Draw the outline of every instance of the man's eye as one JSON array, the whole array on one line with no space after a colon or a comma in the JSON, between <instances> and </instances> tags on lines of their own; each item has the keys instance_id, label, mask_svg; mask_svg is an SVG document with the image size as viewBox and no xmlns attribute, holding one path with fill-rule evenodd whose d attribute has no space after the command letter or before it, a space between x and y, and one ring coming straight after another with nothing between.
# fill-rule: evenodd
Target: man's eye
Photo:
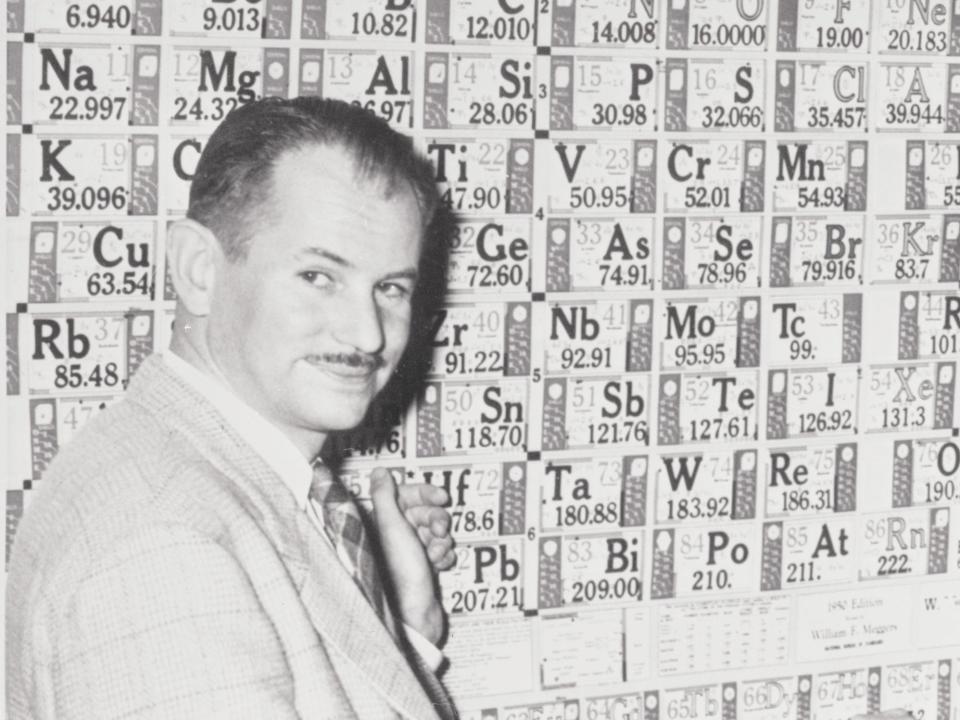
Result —
<instances>
[{"instance_id":1,"label":"man's eye","mask_svg":"<svg viewBox=\"0 0 960 720\"><path fill-rule=\"evenodd\" d=\"M390 299L395 300L401 300L409 296L409 289L404 285L396 283L381 283L379 287L381 294Z\"/></svg>"},{"instance_id":2,"label":"man's eye","mask_svg":"<svg viewBox=\"0 0 960 720\"><path fill-rule=\"evenodd\" d=\"M311 270L312 271L306 271L301 273L301 277L309 283L317 287L323 288L332 285L333 280L330 276L323 272Z\"/></svg>"}]
</instances>

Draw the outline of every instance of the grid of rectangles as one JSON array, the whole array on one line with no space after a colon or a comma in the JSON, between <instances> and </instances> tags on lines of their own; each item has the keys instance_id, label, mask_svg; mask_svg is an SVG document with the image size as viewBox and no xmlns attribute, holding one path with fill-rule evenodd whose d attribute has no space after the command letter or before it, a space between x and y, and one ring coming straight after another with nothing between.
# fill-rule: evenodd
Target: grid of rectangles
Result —
<instances>
[{"instance_id":1,"label":"grid of rectangles","mask_svg":"<svg viewBox=\"0 0 960 720\"><path fill-rule=\"evenodd\" d=\"M369 428L340 439L347 481L364 496L371 468L383 463L408 479L442 483L452 495L459 565L440 579L451 622L446 680L466 718L829 719L886 707L905 707L926 718L960 719L960 394L960 6L934 0L7 0L6 216L5 221L8 450L6 464L7 547L50 458L97 411L117 399L142 358L167 344L174 297L164 269L164 226L185 211L189 181L205 139L227 111L257 96L313 94L353 100L413 135L434 165L444 200L460 221L450 241L449 297L433 321L434 364L413 407L379 407Z\"/></svg>"}]
</instances>

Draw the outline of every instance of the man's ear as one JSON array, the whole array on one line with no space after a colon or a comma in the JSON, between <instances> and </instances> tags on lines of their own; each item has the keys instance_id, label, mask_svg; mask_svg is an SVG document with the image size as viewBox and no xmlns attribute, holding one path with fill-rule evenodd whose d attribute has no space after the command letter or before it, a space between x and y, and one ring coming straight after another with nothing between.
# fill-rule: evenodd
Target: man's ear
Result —
<instances>
[{"instance_id":1,"label":"man's ear","mask_svg":"<svg viewBox=\"0 0 960 720\"><path fill-rule=\"evenodd\" d=\"M215 235L207 228L194 220L184 219L174 222L168 229L166 241L166 254L167 268L179 300L191 315L204 316L209 313L218 267L224 260L221 246Z\"/></svg>"}]
</instances>

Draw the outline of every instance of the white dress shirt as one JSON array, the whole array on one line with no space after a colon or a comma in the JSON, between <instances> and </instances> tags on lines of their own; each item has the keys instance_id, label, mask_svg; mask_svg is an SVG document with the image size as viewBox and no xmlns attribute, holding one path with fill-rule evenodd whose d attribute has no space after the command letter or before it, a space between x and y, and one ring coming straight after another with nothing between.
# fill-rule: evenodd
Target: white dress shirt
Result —
<instances>
[{"instance_id":1,"label":"white dress shirt","mask_svg":"<svg viewBox=\"0 0 960 720\"><path fill-rule=\"evenodd\" d=\"M312 466L290 439L275 426L232 392L224 378L203 373L171 350L167 350L163 355L165 362L180 378L198 392L220 411L226 421L263 459L278 475L293 495L300 509L308 514L324 539L331 542L325 530L322 510L309 496L313 473ZM443 662L443 653L414 628L404 624L408 639L428 667L436 671ZM356 569L347 555L337 547L338 557L351 574L355 575Z\"/></svg>"}]
</instances>

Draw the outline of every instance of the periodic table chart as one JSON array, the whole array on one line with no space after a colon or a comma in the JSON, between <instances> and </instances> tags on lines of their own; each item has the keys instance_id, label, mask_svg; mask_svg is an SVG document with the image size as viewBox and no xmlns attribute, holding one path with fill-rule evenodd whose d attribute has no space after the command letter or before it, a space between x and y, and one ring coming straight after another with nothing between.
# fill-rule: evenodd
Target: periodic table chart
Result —
<instances>
[{"instance_id":1,"label":"periodic table chart","mask_svg":"<svg viewBox=\"0 0 960 720\"><path fill-rule=\"evenodd\" d=\"M450 623L445 680L465 720L833 720L900 706L927 720L960 720L960 49L960 1L920 0L7 0L5 168L6 548L51 458L92 416L119 398L143 357L167 346L175 298L164 268L164 228L186 210L190 179L207 137L229 110L262 96L322 95L358 103L416 139L458 224L449 239L448 295L430 319L433 359L427 379L411 407L378 407L369 425L339 439L344 481L365 499L371 470L383 464L404 480L437 483L451 494L458 563L439 580Z\"/></svg>"}]
</instances>

